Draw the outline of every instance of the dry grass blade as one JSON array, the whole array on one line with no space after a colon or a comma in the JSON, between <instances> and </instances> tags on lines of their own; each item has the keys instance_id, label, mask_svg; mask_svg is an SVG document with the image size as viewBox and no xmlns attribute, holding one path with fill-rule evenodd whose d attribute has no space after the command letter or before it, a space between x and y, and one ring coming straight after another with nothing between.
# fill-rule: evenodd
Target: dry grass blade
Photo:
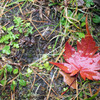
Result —
<instances>
[{"instance_id":1,"label":"dry grass blade","mask_svg":"<svg viewBox=\"0 0 100 100\"><path fill-rule=\"evenodd\" d=\"M79 95L78 91L78 87L77 78L76 81L76 94L77 100L78 100L78 93Z\"/></svg>"},{"instance_id":2,"label":"dry grass blade","mask_svg":"<svg viewBox=\"0 0 100 100\"><path fill-rule=\"evenodd\" d=\"M34 24L31 19L31 17L29 20L31 23L35 28L38 32L42 38L44 40L45 40L41 33L40 32Z\"/></svg>"},{"instance_id":3,"label":"dry grass blade","mask_svg":"<svg viewBox=\"0 0 100 100\"><path fill-rule=\"evenodd\" d=\"M31 20L38 23L48 23L48 21L43 21Z\"/></svg>"},{"instance_id":4,"label":"dry grass blade","mask_svg":"<svg viewBox=\"0 0 100 100\"><path fill-rule=\"evenodd\" d=\"M11 81L14 81L19 75L18 73L18 75L7 83L8 84L13 82Z\"/></svg>"},{"instance_id":5,"label":"dry grass blade","mask_svg":"<svg viewBox=\"0 0 100 100\"><path fill-rule=\"evenodd\" d=\"M19 9L22 15L24 16L23 12L19 4Z\"/></svg>"},{"instance_id":6,"label":"dry grass blade","mask_svg":"<svg viewBox=\"0 0 100 100\"><path fill-rule=\"evenodd\" d=\"M62 55L65 49L64 47L63 49L58 57L55 62L57 62ZM54 67L54 65L52 66L50 72Z\"/></svg>"},{"instance_id":7,"label":"dry grass blade","mask_svg":"<svg viewBox=\"0 0 100 100\"><path fill-rule=\"evenodd\" d=\"M56 70L53 75L52 79L51 80L49 92L47 96L47 99L45 100L49 100L50 93L52 88L52 84L56 73L58 71Z\"/></svg>"},{"instance_id":8,"label":"dry grass blade","mask_svg":"<svg viewBox=\"0 0 100 100\"><path fill-rule=\"evenodd\" d=\"M6 11L2 14L1 13L0 17L11 10L23 3L22 1L21 3L20 3L17 5Z\"/></svg>"},{"instance_id":9,"label":"dry grass blade","mask_svg":"<svg viewBox=\"0 0 100 100\"><path fill-rule=\"evenodd\" d=\"M98 94L100 91L100 85L99 88L97 91L94 95Z\"/></svg>"},{"instance_id":10,"label":"dry grass blade","mask_svg":"<svg viewBox=\"0 0 100 100\"><path fill-rule=\"evenodd\" d=\"M34 73L36 73L46 84L50 87L49 83L42 77L40 76L42 75L40 75L34 70L32 66L31 67ZM55 89L50 89L56 94L54 95L59 95L53 90Z\"/></svg>"},{"instance_id":11,"label":"dry grass blade","mask_svg":"<svg viewBox=\"0 0 100 100\"><path fill-rule=\"evenodd\" d=\"M11 90L11 100L15 100L15 89L13 93Z\"/></svg>"},{"instance_id":12,"label":"dry grass blade","mask_svg":"<svg viewBox=\"0 0 100 100\"><path fill-rule=\"evenodd\" d=\"M31 86L31 91L33 87L36 79L36 73L35 73L33 82Z\"/></svg>"},{"instance_id":13,"label":"dry grass blade","mask_svg":"<svg viewBox=\"0 0 100 100\"><path fill-rule=\"evenodd\" d=\"M2 16L4 9L5 9L8 2L7 0L6 2L4 1L1 1L0 6L0 18ZM5 2L5 5L3 7L4 2Z\"/></svg>"},{"instance_id":14,"label":"dry grass blade","mask_svg":"<svg viewBox=\"0 0 100 100\"><path fill-rule=\"evenodd\" d=\"M88 83L89 87L90 94L92 97L92 92L90 83Z\"/></svg>"}]
</instances>

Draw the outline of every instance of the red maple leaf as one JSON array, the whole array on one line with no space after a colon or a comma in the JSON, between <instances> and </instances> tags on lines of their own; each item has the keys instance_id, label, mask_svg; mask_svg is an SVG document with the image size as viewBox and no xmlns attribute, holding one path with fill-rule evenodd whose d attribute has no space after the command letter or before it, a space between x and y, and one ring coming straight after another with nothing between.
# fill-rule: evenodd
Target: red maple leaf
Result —
<instances>
[{"instance_id":1,"label":"red maple leaf","mask_svg":"<svg viewBox=\"0 0 100 100\"><path fill-rule=\"evenodd\" d=\"M67 41L65 45L65 50L64 55L63 55L66 62L67 63L59 63L49 62L52 64L57 66L66 73L70 73L70 76L73 76L79 73L80 73L81 77L85 80L87 78L91 80L100 80L100 53L95 54L97 51L99 47L95 46L96 44L91 35L88 28L87 17L86 20L86 27L87 35L86 33L85 38L82 38L81 42L78 42L77 40L77 52L74 47L72 47Z\"/></svg>"}]
</instances>

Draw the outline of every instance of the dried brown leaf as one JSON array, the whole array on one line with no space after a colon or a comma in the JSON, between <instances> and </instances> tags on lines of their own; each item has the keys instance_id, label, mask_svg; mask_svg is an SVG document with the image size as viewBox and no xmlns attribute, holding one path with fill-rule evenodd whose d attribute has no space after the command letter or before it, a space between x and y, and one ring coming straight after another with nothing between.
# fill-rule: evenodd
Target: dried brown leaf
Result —
<instances>
[{"instance_id":1,"label":"dried brown leaf","mask_svg":"<svg viewBox=\"0 0 100 100\"><path fill-rule=\"evenodd\" d=\"M63 76L63 81L70 86L71 85L71 89L72 88L75 89L76 89L76 80L75 82L74 80L77 78L75 76L71 77L73 76L70 76L70 74L66 73L65 72L61 70L59 73ZM73 80L74 82L72 85L71 84L73 82Z\"/></svg>"}]
</instances>

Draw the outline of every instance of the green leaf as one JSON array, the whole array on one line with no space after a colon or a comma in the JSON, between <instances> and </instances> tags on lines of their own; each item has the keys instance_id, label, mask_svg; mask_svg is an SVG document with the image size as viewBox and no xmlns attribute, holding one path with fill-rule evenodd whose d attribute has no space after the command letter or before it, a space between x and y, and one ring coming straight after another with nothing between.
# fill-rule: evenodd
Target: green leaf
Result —
<instances>
[{"instance_id":1,"label":"green leaf","mask_svg":"<svg viewBox=\"0 0 100 100\"><path fill-rule=\"evenodd\" d=\"M14 90L15 85L11 84L11 90Z\"/></svg>"},{"instance_id":2,"label":"green leaf","mask_svg":"<svg viewBox=\"0 0 100 100\"><path fill-rule=\"evenodd\" d=\"M73 14L71 10L68 10L68 16L71 17L73 16Z\"/></svg>"},{"instance_id":3,"label":"green leaf","mask_svg":"<svg viewBox=\"0 0 100 100\"><path fill-rule=\"evenodd\" d=\"M12 47L19 48L19 44L16 42L12 42L11 46L12 45L14 46Z\"/></svg>"},{"instance_id":4,"label":"green leaf","mask_svg":"<svg viewBox=\"0 0 100 100\"><path fill-rule=\"evenodd\" d=\"M11 85L11 90L14 90L14 86L15 88L17 84L16 81L13 81Z\"/></svg>"},{"instance_id":5,"label":"green leaf","mask_svg":"<svg viewBox=\"0 0 100 100\"><path fill-rule=\"evenodd\" d=\"M21 24L23 20L19 17L15 17L14 15L14 20L13 20L16 25L17 28L20 24Z\"/></svg>"},{"instance_id":6,"label":"green leaf","mask_svg":"<svg viewBox=\"0 0 100 100\"><path fill-rule=\"evenodd\" d=\"M44 68L49 71L51 68L51 66L50 66L48 61L47 60L44 64Z\"/></svg>"},{"instance_id":7,"label":"green leaf","mask_svg":"<svg viewBox=\"0 0 100 100\"><path fill-rule=\"evenodd\" d=\"M8 34L5 35L0 38L0 43L2 43L8 41L10 39L10 35Z\"/></svg>"},{"instance_id":8,"label":"green leaf","mask_svg":"<svg viewBox=\"0 0 100 100\"><path fill-rule=\"evenodd\" d=\"M23 29L22 26L18 26L20 27L18 29L20 33L23 33Z\"/></svg>"},{"instance_id":9,"label":"green leaf","mask_svg":"<svg viewBox=\"0 0 100 100\"><path fill-rule=\"evenodd\" d=\"M19 79L19 84L22 86L26 86L26 81L25 81L21 79L20 81Z\"/></svg>"},{"instance_id":10,"label":"green leaf","mask_svg":"<svg viewBox=\"0 0 100 100\"><path fill-rule=\"evenodd\" d=\"M18 48L19 48L19 43L18 45L17 43L13 45L13 47Z\"/></svg>"},{"instance_id":11,"label":"green leaf","mask_svg":"<svg viewBox=\"0 0 100 100\"><path fill-rule=\"evenodd\" d=\"M36 66L40 68L38 69L43 69L45 67L41 65L38 65L40 66Z\"/></svg>"},{"instance_id":12,"label":"green leaf","mask_svg":"<svg viewBox=\"0 0 100 100\"><path fill-rule=\"evenodd\" d=\"M30 77L30 74L28 73L26 73L26 77Z\"/></svg>"},{"instance_id":13,"label":"green leaf","mask_svg":"<svg viewBox=\"0 0 100 100\"><path fill-rule=\"evenodd\" d=\"M100 16L96 15L95 16L93 19L93 22L96 23L100 23Z\"/></svg>"},{"instance_id":14,"label":"green leaf","mask_svg":"<svg viewBox=\"0 0 100 100\"><path fill-rule=\"evenodd\" d=\"M0 75L2 75L4 71L4 68L1 68L0 71Z\"/></svg>"},{"instance_id":15,"label":"green leaf","mask_svg":"<svg viewBox=\"0 0 100 100\"><path fill-rule=\"evenodd\" d=\"M13 72L13 74L17 74L18 73L18 69L14 69Z\"/></svg>"},{"instance_id":16,"label":"green leaf","mask_svg":"<svg viewBox=\"0 0 100 100\"><path fill-rule=\"evenodd\" d=\"M78 13L78 20L82 21L80 22L85 22L86 17L82 17L85 15L82 13Z\"/></svg>"},{"instance_id":17,"label":"green leaf","mask_svg":"<svg viewBox=\"0 0 100 100\"><path fill-rule=\"evenodd\" d=\"M20 35L21 34L15 34L15 39L18 39Z\"/></svg>"},{"instance_id":18,"label":"green leaf","mask_svg":"<svg viewBox=\"0 0 100 100\"><path fill-rule=\"evenodd\" d=\"M46 60L48 56L47 54L43 54L43 60Z\"/></svg>"},{"instance_id":19,"label":"green leaf","mask_svg":"<svg viewBox=\"0 0 100 100\"><path fill-rule=\"evenodd\" d=\"M12 84L15 85L17 84L16 81L13 81Z\"/></svg>"},{"instance_id":20,"label":"green leaf","mask_svg":"<svg viewBox=\"0 0 100 100\"><path fill-rule=\"evenodd\" d=\"M13 69L11 65L6 65L6 67L7 71L11 73Z\"/></svg>"},{"instance_id":21,"label":"green leaf","mask_svg":"<svg viewBox=\"0 0 100 100\"><path fill-rule=\"evenodd\" d=\"M98 94L96 94L91 97L84 100L94 100L97 95Z\"/></svg>"},{"instance_id":22,"label":"green leaf","mask_svg":"<svg viewBox=\"0 0 100 100\"><path fill-rule=\"evenodd\" d=\"M4 25L2 28L5 32L7 29Z\"/></svg>"},{"instance_id":23,"label":"green leaf","mask_svg":"<svg viewBox=\"0 0 100 100\"><path fill-rule=\"evenodd\" d=\"M6 80L1 80L0 82L4 87L6 83Z\"/></svg>"},{"instance_id":24,"label":"green leaf","mask_svg":"<svg viewBox=\"0 0 100 100\"><path fill-rule=\"evenodd\" d=\"M32 71L29 67L27 70L27 73L31 74L32 72Z\"/></svg>"},{"instance_id":25,"label":"green leaf","mask_svg":"<svg viewBox=\"0 0 100 100\"><path fill-rule=\"evenodd\" d=\"M88 7L88 8L92 6L90 5L94 5L93 0L84 0L86 3L86 7Z\"/></svg>"},{"instance_id":26,"label":"green leaf","mask_svg":"<svg viewBox=\"0 0 100 100\"><path fill-rule=\"evenodd\" d=\"M54 4L53 2L48 4L50 5L48 6L53 6L58 5L60 4L55 2Z\"/></svg>"},{"instance_id":27,"label":"green leaf","mask_svg":"<svg viewBox=\"0 0 100 100\"><path fill-rule=\"evenodd\" d=\"M51 49L52 48L50 44L48 47L48 49Z\"/></svg>"},{"instance_id":28,"label":"green leaf","mask_svg":"<svg viewBox=\"0 0 100 100\"><path fill-rule=\"evenodd\" d=\"M2 50L2 53L5 53L9 55L11 53L10 48L11 47L6 45Z\"/></svg>"},{"instance_id":29,"label":"green leaf","mask_svg":"<svg viewBox=\"0 0 100 100\"><path fill-rule=\"evenodd\" d=\"M84 23L83 21L81 24L82 27L86 25L85 21Z\"/></svg>"},{"instance_id":30,"label":"green leaf","mask_svg":"<svg viewBox=\"0 0 100 100\"><path fill-rule=\"evenodd\" d=\"M26 28L30 26L30 23L26 23L25 25L25 29Z\"/></svg>"},{"instance_id":31,"label":"green leaf","mask_svg":"<svg viewBox=\"0 0 100 100\"><path fill-rule=\"evenodd\" d=\"M78 38L85 38L85 34L80 32L75 33L80 37Z\"/></svg>"},{"instance_id":32,"label":"green leaf","mask_svg":"<svg viewBox=\"0 0 100 100\"><path fill-rule=\"evenodd\" d=\"M49 66L49 62L47 62L43 64L45 65L43 66L48 67Z\"/></svg>"},{"instance_id":33,"label":"green leaf","mask_svg":"<svg viewBox=\"0 0 100 100\"><path fill-rule=\"evenodd\" d=\"M63 16L61 19L61 24L64 26L66 24L66 20Z\"/></svg>"},{"instance_id":34,"label":"green leaf","mask_svg":"<svg viewBox=\"0 0 100 100\"><path fill-rule=\"evenodd\" d=\"M29 77L32 73L32 71L29 67L27 70L26 77Z\"/></svg>"},{"instance_id":35,"label":"green leaf","mask_svg":"<svg viewBox=\"0 0 100 100\"><path fill-rule=\"evenodd\" d=\"M15 26L10 26L12 27L7 28L7 31L11 31L14 27Z\"/></svg>"}]
</instances>

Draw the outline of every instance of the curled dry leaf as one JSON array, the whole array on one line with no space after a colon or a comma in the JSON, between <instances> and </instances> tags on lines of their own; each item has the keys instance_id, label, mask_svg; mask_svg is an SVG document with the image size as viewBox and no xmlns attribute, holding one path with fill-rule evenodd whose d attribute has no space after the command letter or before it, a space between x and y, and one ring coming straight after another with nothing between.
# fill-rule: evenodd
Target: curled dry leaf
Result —
<instances>
[{"instance_id":1,"label":"curled dry leaf","mask_svg":"<svg viewBox=\"0 0 100 100\"><path fill-rule=\"evenodd\" d=\"M75 76L71 77L73 76L70 76L70 74L63 72L65 71L60 70L59 72L63 77L63 81L70 86L71 85L71 89L72 88L75 89L76 89L76 80L75 82L74 80L77 78ZM72 85L71 84L73 82L73 80L74 82Z\"/></svg>"}]
</instances>

